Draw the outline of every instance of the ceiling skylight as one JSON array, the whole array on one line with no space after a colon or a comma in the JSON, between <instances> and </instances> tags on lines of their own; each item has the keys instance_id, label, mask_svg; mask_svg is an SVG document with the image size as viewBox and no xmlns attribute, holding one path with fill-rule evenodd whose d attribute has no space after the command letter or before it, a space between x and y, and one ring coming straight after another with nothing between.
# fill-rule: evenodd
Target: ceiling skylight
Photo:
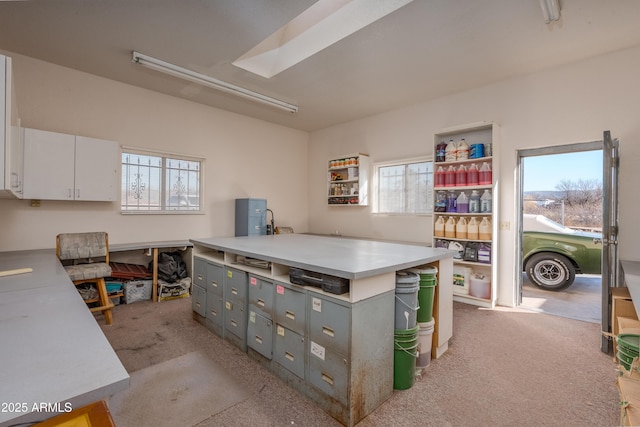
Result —
<instances>
[{"instance_id":1,"label":"ceiling skylight","mask_svg":"<svg viewBox=\"0 0 640 427\"><path fill-rule=\"evenodd\" d=\"M269 78L285 70L396 10L414 0L318 0L312 6L236 60L233 65L264 77Z\"/></svg>"}]
</instances>

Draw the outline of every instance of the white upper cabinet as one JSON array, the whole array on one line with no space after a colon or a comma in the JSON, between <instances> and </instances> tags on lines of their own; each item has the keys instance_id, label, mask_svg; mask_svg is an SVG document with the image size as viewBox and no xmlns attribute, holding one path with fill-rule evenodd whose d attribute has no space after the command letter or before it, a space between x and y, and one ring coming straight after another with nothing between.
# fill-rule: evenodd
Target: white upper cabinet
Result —
<instances>
[{"instance_id":1,"label":"white upper cabinet","mask_svg":"<svg viewBox=\"0 0 640 427\"><path fill-rule=\"evenodd\" d=\"M6 56L0 55L0 197L12 196L21 197L22 185L22 152L20 136L19 120L15 94L13 90L11 58Z\"/></svg>"},{"instance_id":2,"label":"white upper cabinet","mask_svg":"<svg viewBox=\"0 0 640 427\"><path fill-rule=\"evenodd\" d=\"M118 167L119 163L117 142L32 129L24 129L24 182L23 197L30 199L99 201L117 201Z\"/></svg>"}]
</instances>

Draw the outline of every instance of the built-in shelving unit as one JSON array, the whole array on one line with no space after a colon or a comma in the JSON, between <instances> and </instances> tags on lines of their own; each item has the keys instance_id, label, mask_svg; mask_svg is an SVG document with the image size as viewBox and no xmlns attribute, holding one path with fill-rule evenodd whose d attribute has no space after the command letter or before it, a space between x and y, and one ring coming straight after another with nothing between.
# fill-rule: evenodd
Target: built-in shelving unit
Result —
<instances>
[{"instance_id":1,"label":"built-in shelving unit","mask_svg":"<svg viewBox=\"0 0 640 427\"><path fill-rule=\"evenodd\" d=\"M332 206L365 206L369 205L368 194L369 168L369 155L358 153L335 157L328 161L327 189L328 193L328 204Z\"/></svg>"},{"instance_id":2,"label":"built-in shelving unit","mask_svg":"<svg viewBox=\"0 0 640 427\"><path fill-rule=\"evenodd\" d=\"M454 258L454 300L471 304L490 307L494 305L497 298L498 222L498 164L496 154L496 146L498 142L498 126L488 121L469 125L445 129L434 135L434 196L435 202L433 220L434 231L433 246L457 250L459 255ZM491 194L491 202L478 206L477 210L469 205L473 212L469 212L468 208L459 213L457 203L452 203L451 199L457 200L463 191L469 200L474 190L480 197L486 192ZM475 165L478 169L478 176L484 164L491 170L491 177L487 179L487 170L483 171L483 179L469 183L468 169ZM461 146L470 148L467 154L463 148L457 158L449 149L448 155L442 152L442 144L459 144L464 140ZM471 218L478 226L478 234L469 235ZM465 179L456 180L456 175L451 175L452 170L457 174L466 169ZM442 175L443 170L449 176ZM480 224L485 221L481 230ZM451 221L455 224L452 230Z\"/></svg>"}]
</instances>

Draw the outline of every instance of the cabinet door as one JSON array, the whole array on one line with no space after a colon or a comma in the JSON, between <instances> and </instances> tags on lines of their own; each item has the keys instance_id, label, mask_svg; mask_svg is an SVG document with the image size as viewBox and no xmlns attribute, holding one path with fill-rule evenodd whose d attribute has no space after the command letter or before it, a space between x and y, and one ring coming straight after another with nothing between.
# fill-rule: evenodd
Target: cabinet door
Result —
<instances>
[{"instance_id":1,"label":"cabinet door","mask_svg":"<svg viewBox=\"0 0 640 427\"><path fill-rule=\"evenodd\" d=\"M24 186L23 190L24 198L37 199L66 200L72 200L74 196L74 166L75 136L64 134L33 129L25 129L24 148Z\"/></svg>"},{"instance_id":2,"label":"cabinet door","mask_svg":"<svg viewBox=\"0 0 640 427\"><path fill-rule=\"evenodd\" d=\"M314 295L310 292L309 329L309 339L325 347L330 347L342 354L349 354L350 323L351 311L349 307L341 305L337 303Z\"/></svg>"},{"instance_id":3,"label":"cabinet door","mask_svg":"<svg viewBox=\"0 0 640 427\"><path fill-rule=\"evenodd\" d=\"M295 332L304 336L306 327L306 296L304 292L295 290L285 285L277 283L276 288L275 315L276 322L285 327Z\"/></svg>"},{"instance_id":4,"label":"cabinet door","mask_svg":"<svg viewBox=\"0 0 640 427\"><path fill-rule=\"evenodd\" d=\"M116 142L77 136L75 150L75 199L86 201L113 201L117 200L119 158L118 157L118 146Z\"/></svg>"},{"instance_id":5,"label":"cabinet door","mask_svg":"<svg viewBox=\"0 0 640 427\"><path fill-rule=\"evenodd\" d=\"M249 316L247 330L247 345L257 351L268 359L272 359L273 345L273 321L257 308L250 305L249 308Z\"/></svg>"},{"instance_id":6,"label":"cabinet door","mask_svg":"<svg viewBox=\"0 0 640 427\"><path fill-rule=\"evenodd\" d=\"M207 297L205 288L203 288L197 285L193 285L192 306L192 310L202 317L206 317L206 299Z\"/></svg>"},{"instance_id":7,"label":"cabinet door","mask_svg":"<svg viewBox=\"0 0 640 427\"><path fill-rule=\"evenodd\" d=\"M207 281L207 262L203 259L194 257L194 268L193 266L194 271L193 278L194 284L198 285L205 288Z\"/></svg>"},{"instance_id":8,"label":"cabinet door","mask_svg":"<svg viewBox=\"0 0 640 427\"><path fill-rule=\"evenodd\" d=\"M275 344L273 350L273 359L279 364L302 379L305 377L305 341L303 336L284 327L284 326L277 324L276 329Z\"/></svg>"},{"instance_id":9,"label":"cabinet door","mask_svg":"<svg viewBox=\"0 0 640 427\"><path fill-rule=\"evenodd\" d=\"M260 309L264 311L269 315L273 312L273 300L274 286L272 282L263 279L257 276L250 275L249 280L249 304L253 304Z\"/></svg>"}]
</instances>

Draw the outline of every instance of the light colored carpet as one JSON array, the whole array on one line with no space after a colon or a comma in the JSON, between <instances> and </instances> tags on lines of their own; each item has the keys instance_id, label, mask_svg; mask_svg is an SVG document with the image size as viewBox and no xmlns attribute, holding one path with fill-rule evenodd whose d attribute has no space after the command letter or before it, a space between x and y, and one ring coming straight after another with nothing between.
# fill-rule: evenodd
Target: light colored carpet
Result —
<instances>
[{"instance_id":1,"label":"light colored carpet","mask_svg":"<svg viewBox=\"0 0 640 427\"><path fill-rule=\"evenodd\" d=\"M117 427L129 427L192 426L250 397L250 392L233 377L217 364L200 352L192 352L134 372L130 376L130 388L111 397L109 407Z\"/></svg>"}]
</instances>

